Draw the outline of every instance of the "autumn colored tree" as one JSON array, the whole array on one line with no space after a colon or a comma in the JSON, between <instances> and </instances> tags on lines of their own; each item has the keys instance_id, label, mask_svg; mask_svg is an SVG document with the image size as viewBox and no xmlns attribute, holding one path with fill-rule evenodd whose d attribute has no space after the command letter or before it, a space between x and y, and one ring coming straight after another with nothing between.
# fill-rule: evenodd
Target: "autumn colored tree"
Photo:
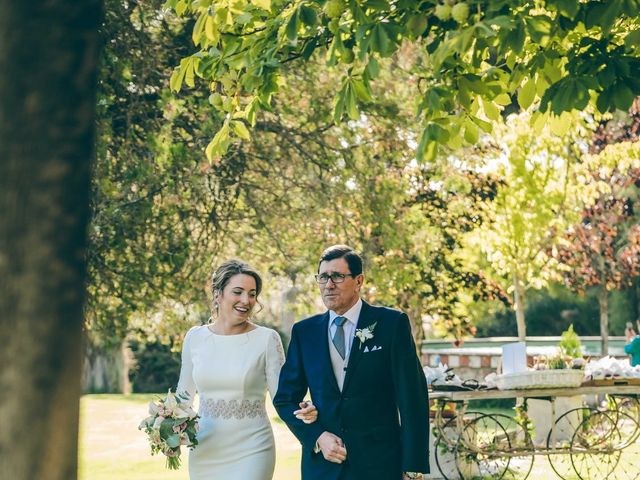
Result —
<instances>
[{"instance_id":1,"label":"autumn colored tree","mask_svg":"<svg viewBox=\"0 0 640 480\"><path fill-rule=\"evenodd\" d=\"M603 355L608 354L608 294L613 290L630 285L634 278L640 275L640 225L633 213L637 211L640 189L640 143L624 143L610 146L594 158L600 161L598 167L587 170L590 194L595 196L587 204L582 213L581 221L568 230L554 251L554 255L563 266L563 275L565 283L580 294L591 288L597 289L600 308L600 325Z\"/></svg>"},{"instance_id":2,"label":"autumn colored tree","mask_svg":"<svg viewBox=\"0 0 640 480\"><path fill-rule=\"evenodd\" d=\"M634 102L628 112L618 111L613 115L609 117L601 119L597 128L592 137L589 149L591 153L599 153L608 145L621 142L634 142L640 140L640 96Z\"/></svg>"}]
</instances>

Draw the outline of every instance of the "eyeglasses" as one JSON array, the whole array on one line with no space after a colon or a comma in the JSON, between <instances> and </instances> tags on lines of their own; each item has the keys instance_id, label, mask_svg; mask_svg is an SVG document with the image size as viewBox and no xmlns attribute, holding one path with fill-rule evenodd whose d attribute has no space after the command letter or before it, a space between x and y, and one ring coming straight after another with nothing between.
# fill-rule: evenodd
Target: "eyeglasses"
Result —
<instances>
[{"instance_id":1,"label":"eyeglasses","mask_svg":"<svg viewBox=\"0 0 640 480\"><path fill-rule=\"evenodd\" d=\"M328 274L322 273L324 274L315 275L315 278L318 284L326 284L330 280L335 284L343 283L348 275L349 276L353 277L353 274L349 274L337 273Z\"/></svg>"}]
</instances>

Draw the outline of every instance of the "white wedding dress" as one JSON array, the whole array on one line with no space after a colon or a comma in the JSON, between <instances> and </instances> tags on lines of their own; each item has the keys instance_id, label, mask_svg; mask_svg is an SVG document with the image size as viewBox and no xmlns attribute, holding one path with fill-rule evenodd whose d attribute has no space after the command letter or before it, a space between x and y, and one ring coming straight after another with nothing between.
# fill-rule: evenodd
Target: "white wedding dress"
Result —
<instances>
[{"instance_id":1,"label":"white wedding dress","mask_svg":"<svg viewBox=\"0 0 640 480\"><path fill-rule=\"evenodd\" d=\"M177 392L188 392L192 401L196 392L199 396L199 421L198 444L189 454L189 480L271 480L275 465L275 444L270 422L265 411L265 393L268 388L272 399L276 392L280 370L284 360L284 353L280 337L274 330L259 326L247 333L236 335L218 335L211 332L206 325L192 328L186 335L183 346L181 371Z\"/></svg>"}]
</instances>

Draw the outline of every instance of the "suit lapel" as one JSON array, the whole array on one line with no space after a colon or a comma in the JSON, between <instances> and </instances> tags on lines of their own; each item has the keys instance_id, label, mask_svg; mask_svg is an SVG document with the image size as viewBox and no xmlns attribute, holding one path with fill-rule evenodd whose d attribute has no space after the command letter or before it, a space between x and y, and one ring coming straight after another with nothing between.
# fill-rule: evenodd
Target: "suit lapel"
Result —
<instances>
[{"instance_id":1,"label":"suit lapel","mask_svg":"<svg viewBox=\"0 0 640 480\"><path fill-rule=\"evenodd\" d=\"M325 375L329 378L329 382L338 394L340 392L333 369L329 349L329 320L330 316L328 310L320 319L318 330L316 334L319 339L325 338L325 341L315 341L314 344L319 345L320 351L320 364L326 366Z\"/></svg>"},{"instance_id":2,"label":"suit lapel","mask_svg":"<svg viewBox=\"0 0 640 480\"><path fill-rule=\"evenodd\" d=\"M343 394L347 390L349 383L362 356L363 352L362 353L363 348L359 339L354 336L350 352L342 390ZM362 307L356 328L356 330L364 329L376 321L373 310L369 304L363 301Z\"/></svg>"}]
</instances>

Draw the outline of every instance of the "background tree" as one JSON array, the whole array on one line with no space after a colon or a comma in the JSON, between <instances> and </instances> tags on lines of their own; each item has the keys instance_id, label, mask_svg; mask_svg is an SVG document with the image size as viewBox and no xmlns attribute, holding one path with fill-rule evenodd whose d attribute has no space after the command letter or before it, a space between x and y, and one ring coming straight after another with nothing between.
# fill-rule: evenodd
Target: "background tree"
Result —
<instances>
[{"instance_id":1,"label":"background tree","mask_svg":"<svg viewBox=\"0 0 640 480\"><path fill-rule=\"evenodd\" d=\"M220 120L201 109L205 100L196 95L186 100L178 100L168 95L167 76L172 64L184 48L187 35L182 24L165 22L156 15L160 2L140 3L110 1L106 2L106 16L100 32L105 48L101 65L98 98L98 157L93 173L93 219L90 231L88 326L105 345L119 344L126 334L129 319L133 313L152 309L165 298L188 303L202 292L201 277L208 268L202 257L221 243L225 231L223 227L234 207L237 178L243 174L244 164L238 161L222 166L204 166L191 152L204 147L200 138L218 127Z\"/></svg>"},{"instance_id":2,"label":"background tree","mask_svg":"<svg viewBox=\"0 0 640 480\"><path fill-rule=\"evenodd\" d=\"M455 224L464 222L469 230L480 221L474 202L491 197L492 180L464 173L442 193L428 185L455 174L450 167L445 175L437 169L423 170L409 165L416 136L408 82L398 82L399 74L414 61L414 52L400 52L396 58L382 61L396 66L380 74L375 97L362 109L366 116L359 121L334 127L331 100L339 79L336 71L311 62L302 68L287 72L281 86L284 95L273 101L273 110L258 117L253 138L231 145L227 153L211 163L187 152L200 151L218 120L207 113L208 105L196 90L176 99L166 94L168 75L161 79L172 57L186 45L183 24L156 19L151 6L116 3L110 6L103 32L108 46L101 78L99 155L94 182L96 213L91 238L90 327L96 338L117 345L133 330L147 331L150 339L161 338L177 347L186 322L198 321L189 305L197 304L205 321L207 307L201 286L218 259L238 255L254 262L277 281L265 292L279 298L278 286L298 296L265 311L273 322L279 318L278 308L293 309L295 319L314 310L317 296L311 279L318 253L328 244L348 240L363 251L371 268L370 285L388 285L393 279L401 281L405 298L397 299L397 287L369 291L372 297L414 311L418 336L422 334L422 316L429 314L452 324L439 330L461 336L471 328L468 319L462 321L463 302L456 298L461 288L485 296L483 279L450 258L456 246ZM400 260L393 254L406 246L412 252ZM147 44L174 45L168 53ZM442 241L441 225L449 225ZM315 83L314 91L302 87ZM163 311L160 321L153 312ZM221 100L215 95L207 101Z\"/></svg>"},{"instance_id":3,"label":"background tree","mask_svg":"<svg viewBox=\"0 0 640 480\"><path fill-rule=\"evenodd\" d=\"M640 274L640 225L634 217L638 202L640 186L640 144L636 143L623 143L610 146L593 158L598 163L587 172L593 181L585 190L596 198L584 207L581 222L568 230L555 252L557 258L564 266L564 279L568 285L583 294L587 288L597 288L600 308L600 322L602 342L602 354L608 354L609 316L608 292L631 284L632 280Z\"/></svg>"},{"instance_id":4,"label":"background tree","mask_svg":"<svg viewBox=\"0 0 640 480\"><path fill-rule=\"evenodd\" d=\"M462 293L484 297L500 294L500 289L477 273L468 271L454 256L459 245L460 231L469 231L481 223L482 216L477 204L491 199L496 180L469 172L457 173L454 169L426 168L410 165L415 131L405 99L406 84L398 81L398 74L380 73L384 92L367 104L364 116L360 121L333 127L327 99L331 96L331 83L327 84L316 68L306 68L294 74L305 79L301 84L316 81L316 89L311 97L301 89L296 77L283 82L286 93L283 97L307 106L317 114L313 117L287 102L276 101L276 116L270 113L256 123L256 135L247 149L263 150L265 145L258 137L267 125L279 124L272 131L275 139L281 139L276 154L265 158L269 163L253 167L261 172L275 169L272 158L287 158L286 167L277 167L279 173L270 177L271 181L253 185L247 194L249 210L263 210L255 217L263 219L268 228L255 229L251 237L243 227L237 242L252 252L255 247L241 240L248 237L259 250L254 257L260 258L268 252L265 260L288 266L286 271L310 275L316 265L317 255L328 243L349 242L363 252L368 270L366 296L370 300L397 306L411 312L416 325L413 333L422 340L422 322L425 317L435 320L439 331L460 338L470 332L472 326L464 312ZM290 127L297 122L308 133L297 133L303 138L317 138L316 142L291 149L288 145L295 145L296 131ZM256 201L258 191L273 191L268 203ZM280 183L292 175L286 171L295 172L296 184ZM269 232L269 238L262 242L256 242L261 230ZM269 208L276 216L264 216ZM322 137L316 137L318 130L325 132ZM275 252L268 245L278 245ZM281 208L272 209L275 201ZM308 167L296 170L306 162ZM315 302L307 301L312 308Z\"/></svg>"},{"instance_id":5,"label":"background tree","mask_svg":"<svg viewBox=\"0 0 640 480\"><path fill-rule=\"evenodd\" d=\"M595 154L600 152L608 145L623 142L637 142L640 138L640 97L637 97L628 112L618 111L611 115L601 119L591 139L590 146L590 152Z\"/></svg>"},{"instance_id":6,"label":"background tree","mask_svg":"<svg viewBox=\"0 0 640 480\"><path fill-rule=\"evenodd\" d=\"M640 140L640 98L636 98L630 110L626 113L619 111L615 112L611 117L602 119L592 138L590 149L591 153L597 153L603 150L607 145L629 141L634 142ZM629 297L628 301L631 307L630 315L627 321L632 321L640 318L640 278L634 278L632 287L628 290ZM640 224L640 212L637 211L633 213Z\"/></svg>"},{"instance_id":7,"label":"background tree","mask_svg":"<svg viewBox=\"0 0 640 480\"><path fill-rule=\"evenodd\" d=\"M561 126L552 124L536 132L528 127L528 115L511 115L508 120L508 125L497 127L490 141L492 145L478 161L485 168L492 169L501 181L494 201L486 205L488 220L478 232L473 232L469 239L470 244L483 253L492 267L504 280L513 294L518 336L523 342L526 338L525 310L527 289L544 287L554 273L554 260L545 252L554 243L557 231L562 231L574 220L572 192L573 171L581 156L580 137L585 137L586 130L578 119L574 121L576 125L569 131L558 131Z\"/></svg>"},{"instance_id":8,"label":"background tree","mask_svg":"<svg viewBox=\"0 0 640 480\"><path fill-rule=\"evenodd\" d=\"M206 315L203 287L211 267L212 255L224 243L225 223L235 211L238 179L242 177L246 164L238 160L222 165L206 165L192 151L201 151L206 145L206 139L222 122L209 111L207 99L198 94L179 100L169 94L168 79L171 70L188 41L188 33L182 22L168 22L156 15L161 2L120 2L109 0L100 33L105 48L99 71L97 160L92 173L92 219L88 260L88 299L86 313L88 337L86 372L93 389L121 390L127 386L128 355L123 341L134 331L137 338L147 334L149 341L161 340L170 343L172 337L186 329L197 313L184 305L199 305L201 314ZM153 314L160 310L165 322L158 322Z\"/></svg>"},{"instance_id":9,"label":"background tree","mask_svg":"<svg viewBox=\"0 0 640 480\"><path fill-rule=\"evenodd\" d=\"M270 109L276 94L281 90L290 65L319 61L344 73L334 95L333 120L358 122L377 94L375 86L386 67L397 63L383 61L409 49L414 52L404 70L418 95L416 111L421 122L416 140L417 160L436 160L437 152L475 143L509 112L532 108L530 125L537 130L549 122L565 130L573 119L569 111L627 109L640 89L640 85L629 72L638 70L638 2L473 2L473 9L466 2L399 1L259 2L238 2L232 7L207 1L171 0L166 3L178 14L195 19L192 38L199 52L183 59L171 78L171 88L194 87L201 76L211 88L213 107L227 114L227 119L206 149L211 160L221 157L236 138L247 137L246 124L256 125L258 110ZM549 259L543 252L553 238L534 238L545 229L509 229L518 239L497 236L494 241L510 252L509 273L513 282L519 335L525 337L524 296L528 284L540 282ZM530 204L536 195L541 204L560 200L530 188L519 201L507 196L503 206L508 210L516 204ZM527 209L538 221L537 226L557 217L552 206ZM518 210L514 210L513 225L526 225ZM622 69L598 67L607 62ZM494 265L504 263L493 254Z\"/></svg>"},{"instance_id":10,"label":"background tree","mask_svg":"<svg viewBox=\"0 0 640 480\"><path fill-rule=\"evenodd\" d=\"M0 470L5 477L18 480L39 478L65 480L76 478L81 352L87 239L86 230L89 217L90 165L94 152L97 66L99 55L98 28L102 4L97 1L3 2L0 2L0 87L3 93L0 99L0 315L0 333L3 343L0 353L0 417L4 430L0 443Z\"/></svg>"}]
</instances>

